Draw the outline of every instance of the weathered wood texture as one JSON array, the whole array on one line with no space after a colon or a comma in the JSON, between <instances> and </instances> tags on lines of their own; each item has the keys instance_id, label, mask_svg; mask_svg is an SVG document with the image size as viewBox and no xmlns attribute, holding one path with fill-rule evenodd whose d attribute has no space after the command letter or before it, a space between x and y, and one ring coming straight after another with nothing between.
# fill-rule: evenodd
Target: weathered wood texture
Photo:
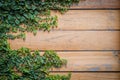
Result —
<instances>
[{"instance_id":1,"label":"weathered wood texture","mask_svg":"<svg viewBox=\"0 0 120 80\"><path fill-rule=\"evenodd\" d=\"M107 8L120 8L120 0L81 0L79 4L77 4L70 8L75 9L83 9L88 8L86 9L98 8L96 9L104 8L102 9Z\"/></svg>"},{"instance_id":2,"label":"weathered wood texture","mask_svg":"<svg viewBox=\"0 0 120 80\"><path fill-rule=\"evenodd\" d=\"M92 73L84 73L80 72L78 73L72 73L71 80L120 80L120 73L96 73L98 72ZM67 73L55 73L53 74L67 75Z\"/></svg>"},{"instance_id":3,"label":"weathered wood texture","mask_svg":"<svg viewBox=\"0 0 120 80\"><path fill-rule=\"evenodd\" d=\"M24 41L20 39L13 40L9 40L10 45L13 49L17 49L21 47L27 47L33 50L53 50L62 51L57 53L59 56L65 59L67 59L68 63L67 66L64 66L60 69L51 69L51 72L53 72L53 74L57 74L57 72L62 75L66 74L70 71L72 71L72 76L71 80L120 80L120 73L116 73L120 70L120 10L107 10L110 9L116 9L120 8L120 0L86 0L84 1L79 1L81 2L77 5L71 6L73 7L69 8L74 10L69 10L66 14L62 15L56 12L52 12L52 15L58 15L58 28L50 32L50 33L39 31L35 37L32 33L27 33L26 36L26 40ZM108 73L102 72L103 73L96 72L94 73L90 71L115 71L117 72ZM79 10L81 9L94 9L92 10ZM85 73L80 72L85 70ZM102 9L100 10L93 10L95 9ZM89 73L86 73L86 71L89 71ZM108 9L106 10L101 10L103 9Z\"/></svg>"},{"instance_id":4,"label":"weathered wood texture","mask_svg":"<svg viewBox=\"0 0 120 80\"><path fill-rule=\"evenodd\" d=\"M67 60L68 61L67 65L62 67L63 68L57 69L52 69L52 71L120 71L119 56L115 54L117 53L112 52L58 52L58 55L62 58Z\"/></svg>"},{"instance_id":5,"label":"weathered wood texture","mask_svg":"<svg viewBox=\"0 0 120 80\"><path fill-rule=\"evenodd\" d=\"M120 10L71 10L69 11L63 15L57 14L57 11L55 14L55 12L51 14L58 15L58 28L56 29L61 30L97 30L95 29L100 30L104 30L104 29L108 30L115 29L119 29L120 31Z\"/></svg>"},{"instance_id":6,"label":"weathered wood texture","mask_svg":"<svg viewBox=\"0 0 120 80\"><path fill-rule=\"evenodd\" d=\"M33 50L38 50L36 49L43 50L120 50L120 31L51 31L50 33L39 31L35 37L32 33L27 33L26 36L26 40L24 41L20 39L17 39L13 41L11 40L9 41L11 45L11 46L13 49L17 49L21 47L27 47Z\"/></svg>"}]
</instances>

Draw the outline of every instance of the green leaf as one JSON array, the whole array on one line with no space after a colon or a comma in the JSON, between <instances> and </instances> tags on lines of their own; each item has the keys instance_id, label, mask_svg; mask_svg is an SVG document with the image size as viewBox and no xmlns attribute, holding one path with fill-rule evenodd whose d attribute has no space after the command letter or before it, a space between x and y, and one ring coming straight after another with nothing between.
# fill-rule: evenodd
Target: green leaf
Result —
<instances>
[{"instance_id":1,"label":"green leaf","mask_svg":"<svg viewBox=\"0 0 120 80\"><path fill-rule=\"evenodd\" d=\"M20 23L20 21L16 19L15 22L18 26Z\"/></svg>"}]
</instances>

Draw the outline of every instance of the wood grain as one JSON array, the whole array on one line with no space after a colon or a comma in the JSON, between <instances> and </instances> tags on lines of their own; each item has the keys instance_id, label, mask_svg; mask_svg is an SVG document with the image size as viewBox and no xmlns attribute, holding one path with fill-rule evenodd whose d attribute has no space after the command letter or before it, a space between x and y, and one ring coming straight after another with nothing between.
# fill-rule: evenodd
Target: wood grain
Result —
<instances>
[{"instance_id":1,"label":"wood grain","mask_svg":"<svg viewBox=\"0 0 120 80\"><path fill-rule=\"evenodd\" d=\"M71 10L69 11L63 15L62 15L57 12L52 12L52 15L57 15L58 17L58 26L57 30L97 30L95 29L100 30L104 30L104 29L108 30L115 29L119 29L120 31L120 10Z\"/></svg>"},{"instance_id":2,"label":"wood grain","mask_svg":"<svg viewBox=\"0 0 120 80\"><path fill-rule=\"evenodd\" d=\"M63 68L55 69L55 68L50 70L55 71L120 71L120 67L119 58L118 56L117 58L113 52L58 52L58 55L62 58L67 60L68 61L67 65L62 67Z\"/></svg>"},{"instance_id":3,"label":"wood grain","mask_svg":"<svg viewBox=\"0 0 120 80\"><path fill-rule=\"evenodd\" d=\"M51 69L51 75L52 74L58 74L63 75L68 73L66 72L72 71L72 75L71 80L120 80L120 73L114 73L116 72L110 73L104 73L106 72L101 73L97 72L91 73L83 73L79 71L120 71L120 53L118 52L116 57L116 52L113 52L112 50L120 50L120 22L120 10L79 10L82 9L116 9L120 8L120 0L86 0L84 1L80 1L79 5L74 4L70 9L74 9L67 12L66 14L62 15L57 12L52 12L52 15L58 15L58 28L51 32L50 33L39 31L37 35L33 36L34 35L30 33L26 33L26 40L24 41L20 39L13 40L9 40L10 45L13 49L17 49L21 47L27 47L33 50L62 50L63 52L58 52L58 55L62 58L66 59L68 61L67 65L59 69ZM111 51L101 52L96 51L94 52L87 51L85 52L79 51L82 50L111 50ZM65 51L67 50L68 52L64 52L64 49ZM114 31L114 30L118 30L119 31Z\"/></svg>"},{"instance_id":4,"label":"wood grain","mask_svg":"<svg viewBox=\"0 0 120 80\"><path fill-rule=\"evenodd\" d=\"M24 42L22 39L10 40L9 41L10 45L12 49L17 49L23 47L27 47L33 50L120 50L120 31L51 31L50 33L46 32L39 31L35 37L32 33L27 33L26 35L26 39Z\"/></svg>"},{"instance_id":5,"label":"wood grain","mask_svg":"<svg viewBox=\"0 0 120 80\"><path fill-rule=\"evenodd\" d=\"M120 73L96 73L98 72L92 73L84 73L80 72L82 73L72 73L71 80L120 80ZM67 73L50 73L55 75L58 74L63 75L67 75Z\"/></svg>"},{"instance_id":6,"label":"wood grain","mask_svg":"<svg viewBox=\"0 0 120 80\"><path fill-rule=\"evenodd\" d=\"M88 8L86 9L98 8L96 9L104 8L102 9L107 8L111 8L115 9L116 8L120 8L120 0L81 0L80 3L75 5L75 4L70 8L75 9L83 9Z\"/></svg>"}]
</instances>

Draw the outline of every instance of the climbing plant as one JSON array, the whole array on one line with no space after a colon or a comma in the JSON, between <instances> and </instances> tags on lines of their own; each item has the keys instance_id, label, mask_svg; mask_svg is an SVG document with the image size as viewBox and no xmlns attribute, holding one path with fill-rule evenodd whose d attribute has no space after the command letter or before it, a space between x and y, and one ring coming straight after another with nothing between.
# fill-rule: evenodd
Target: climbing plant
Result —
<instances>
[{"instance_id":1,"label":"climbing plant","mask_svg":"<svg viewBox=\"0 0 120 80\"><path fill-rule=\"evenodd\" d=\"M53 28L57 27L57 16L51 16L51 10L55 10L58 11L63 14L63 13L67 11L70 6L74 3L78 3L80 1L78 0L0 0L0 80L70 80L70 76L69 74L65 76L64 74L63 76L57 75L52 75L48 73L50 73L49 70L54 67L56 68L60 68L62 66L66 64L66 60L62 59L53 51L45 51L43 55L43 53L39 53L39 51L35 51L33 52L29 50L31 49L25 48L23 47L17 50L13 50L11 49L9 44L7 41L8 39L12 39L21 38L25 40L25 32L32 32L35 36L38 30L49 31Z\"/></svg>"}]
</instances>

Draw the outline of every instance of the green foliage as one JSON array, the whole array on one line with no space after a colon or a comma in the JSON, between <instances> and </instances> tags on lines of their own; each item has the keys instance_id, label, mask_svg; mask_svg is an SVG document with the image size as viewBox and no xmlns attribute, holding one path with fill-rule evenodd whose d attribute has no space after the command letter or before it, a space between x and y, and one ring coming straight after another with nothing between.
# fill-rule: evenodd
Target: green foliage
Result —
<instances>
[{"instance_id":1,"label":"green foliage","mask_svg":"<svg viewBox=\"0 0 120 80\"><path fill-rule=\"evenodd\" d=\"M0 46L0 55L1 53L0 60L0 80L57 80L55 79L62 80L60 79L64 80L68 80L69 77L65 76L61 76L57 75L53 76L54 75L49 75L49 69L53 67L58 68L59 68L63 65L66 64L66 60L60 59L57 54L53 51L45 51L45 53L44 54L40 53L38 52L40 51L34 51L33 53L27 48L23 48L16 50L11 50L9 46L10 45L5 45L8 43L4 42L6 43L0 44L3 46ZM1 47L6 46L6 49L5 49Z\"/></svg>"},{"instance_id":2,"label":"green foliage","mask_svg":"<svg viewBox=\"0 0 120 80\"><path fill-rule=\"evenodd\" d=\"M30 49L26 48L22 48L17 50L12 50L10 47L8 41L7 43L7 39L13 39L20 38L25 39L25 32L32 32L35 36L38 30L49 31L53 28L57 26L57 16L51 16L51 10L56 10L62 13L66 12L68 7L70 7L73 3L77 3L80 1L78 0L0 0L0 80L70 80L70 75L65 75L62 76L58 75L50 75L49 72L50 74L49 70L54 67L55 68L59 68L64 65L66 64L66 60L60 59L57 54L53 51L45 51L44 54L40 53L37 51L31 52ZM12 34L15 33L17 34ZM19 31L19 35L18 33Z\"/></svg>"},{"instance_id":3,"label":"green foliage","mask_svg":"<svg viewBox=\"0 0 120 80\"><path fill-rule=\"evenodd\" d=\"M0 37L4 37L2 36L9 38L7 33L5 36L5 33L13 32L17 32L18 31L22 33L22 35L25 31L32 32L35 34L36 34L36 31L39 30L50 31L50 29L56 27L57 25L57 16L51 16L50 13L51 8L53 10L58 10L62 13L66 12L68 7L72 5L74 3L79 2L79 0L0 0L0 35L1 33ZM12 39L16 38L17 36L16 37L12 37ZM24 23L24 27L23 25Z\"/></svg>"}]
</instances>

